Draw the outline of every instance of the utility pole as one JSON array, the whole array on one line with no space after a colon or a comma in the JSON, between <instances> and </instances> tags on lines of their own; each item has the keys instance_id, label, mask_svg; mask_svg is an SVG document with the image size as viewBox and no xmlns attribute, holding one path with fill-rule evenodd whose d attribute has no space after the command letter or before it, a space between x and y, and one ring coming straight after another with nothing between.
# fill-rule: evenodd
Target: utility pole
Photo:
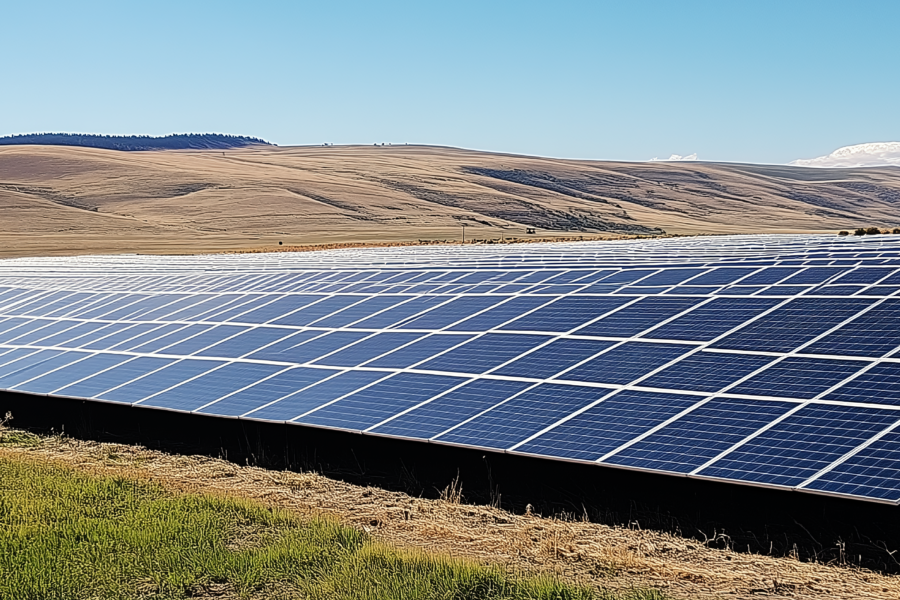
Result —
<instances>
[{"instance_id":1,"label":"utility pole","mask_svg":"<svg viewBox=\"0 0 900 600\"><path fill-rule=\"evenodd\" d=\"M462 233L462 242L464 245L465 241L465 229L467 225L466 223L461 223Z\"/></svg>"}]
</instances>

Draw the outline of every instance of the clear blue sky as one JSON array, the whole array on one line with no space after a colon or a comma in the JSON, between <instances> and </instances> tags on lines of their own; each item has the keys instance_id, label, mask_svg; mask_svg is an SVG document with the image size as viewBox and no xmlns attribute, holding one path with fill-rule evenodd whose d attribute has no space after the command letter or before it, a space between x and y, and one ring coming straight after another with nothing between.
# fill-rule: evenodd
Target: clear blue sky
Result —
<instances>
[{"instance_id":1,"label":"clear blue sky","mask_svg":"<svg viewBox=\"0 0 900 600\"><path fill-rule=\"evenodd\" d=\"M900 1L758 0L678 1L467 1L437 2L339 1L202 1L55 2L4 2L0 40L0 135L48 131L159 135L176 132L219 132L259 136L281 145L330 143L426 143L547 156L629 160L698 152L700 159L776 163L825 154L840 146L873 141L900 141Z\"/></svg>"}]
</instances>

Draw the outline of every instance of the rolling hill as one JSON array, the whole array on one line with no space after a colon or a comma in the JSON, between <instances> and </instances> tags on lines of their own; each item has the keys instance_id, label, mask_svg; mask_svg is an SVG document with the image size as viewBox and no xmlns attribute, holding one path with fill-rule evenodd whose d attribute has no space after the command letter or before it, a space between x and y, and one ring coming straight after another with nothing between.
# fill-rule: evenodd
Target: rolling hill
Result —
<instances>
[{"instance_id":1,"label":"rolling hill","mask_svg":"<svg viewBox=\"0 0 900 600\"><path fill-rule=\"evenodd\" d=\"M900 168L835 169L687 162L632 163L551 159L425 146L354 146L280 147L255 145L225 150L167 150L132 152L68 146L0 145L0 256L122 252L163 253L203 252L277 245L459 238L462 222L470 239L524 238L532 227L536 236L758 233L765 232L830 232L867 225L900 227Z\"/></svg>"}]
</instances>

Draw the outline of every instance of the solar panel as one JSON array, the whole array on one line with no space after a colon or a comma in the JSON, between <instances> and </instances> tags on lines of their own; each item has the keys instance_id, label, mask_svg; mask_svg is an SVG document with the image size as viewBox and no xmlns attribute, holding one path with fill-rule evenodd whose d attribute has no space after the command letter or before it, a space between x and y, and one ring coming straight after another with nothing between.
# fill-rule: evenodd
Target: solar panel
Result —
<instances>
[{"instance_id":1,"label":"solar panel","mask_svg":"<svg viewBox=\"0 0 900 600\"><path fill-rule=\"evenodd\" d=\"M549 244L400 247L297 253L165 257L109 256L0 260L0 389L226 417L304 425L649 471L900 504L900 300L890 296L900 294L900 236L849 236L764 235Z\"/></svg>"}]
</instances>

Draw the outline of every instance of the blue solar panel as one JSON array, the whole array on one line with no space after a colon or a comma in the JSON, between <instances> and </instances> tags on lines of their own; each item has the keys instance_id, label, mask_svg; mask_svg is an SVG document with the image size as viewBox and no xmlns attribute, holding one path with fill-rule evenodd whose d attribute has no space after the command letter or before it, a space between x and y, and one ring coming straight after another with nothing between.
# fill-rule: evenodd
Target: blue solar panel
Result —
<instances>
[{"instance_id":1,"label":"blue solar panel","mask_svg":"<svg viewBox=\"0 0 900 600\"><path fill-rule=\"evenodd\" d=\"M659 339L688 340L709 341L729 331L778 304L781 300L757 298L717 298L666 324L648 333L644 337Z\"/></svg>"},{"instance_id":2,"label":"blue solar panel","mask_svg":"<svg viewBox=\"0 0 900 600\"><path fill-rule=\"evenodd\" d=\"M677 358L693 348L690 346L667 344L633 342L621 345L567 372L560 374L557 378L566 380L614 384L627 384Z\"/></svg>"},{"instance_id":3,"label":"blue solar panel","mask_svg":"<svg viewBox=\"0 0 900 600\"><path fill-rule=\"evenodd\" d=\"M357 366L412 342L423 337L423 333L401 332L389 332L374 335L317 361L318 364L347 367Z\"/></svg>"},{"instance_id":4,"label":"blue solar panel","mask_svg":"<svg viewBox=\"0 0 900 600\"><path fill-rule=\"evenodd\" d=\"M353 392L380 379L391 375L381 372L349 371L318 383L277 401L272 404L249 413L246 416L258 419L283 421L293 419L297 417Z\"/></svg>"},{"instance_id":5,"label":"blue solar panel","mask_svg":"<svg viewBox=\"0 0 900 600\"><path fill-rule=\"evenodd\" d=\"M394 325L395 328L412 329L441 329L471 316L475 313L491 307L501 302L504 298L496 297L475 297L462 297L455 299L448 303L432 309L420 316Z\"/></svg>"},{"instance_id":6,"label":"blue solar panel","mask_svg":"<svg viewBox=\"0 0 900 600\"><path fill-rule=\"evenodd\" d=\"M439 353L472 339L473 335L447 334L436 334L427 336L409 345L390 353L367 364L370 367L406 368L426 360Z\"/></svg>"},{"instance_id":7,"label":"blue solar panel","mask_svg":"<svg viewBox=\"0 0 900 600\"><path fill-rule=\"evenodd\" d=\"M494 406L527 388L531 384L513 381L483 379L474 381L395 418L372 430L373 432L388 435L426 439L433 437L470 418Z\"/></svg>"},{"instance_id":8,"label":"blue solar panel","mask_svg":"<svg viewBox=\"0 0 900 600\"><path fill-rule=\"evenodd\" d=\"M705 392L716 392L772 362L774 358L770 356L705 352L698 352L683 359L641 382L641 386Z\"/></svg>"},{"instance_id":9,"label":"blue solar panel","mask_svg":"<svg viewBox=\"0 0 900 600\"><path fill-rule=\"evenodd\" d=\"M360 249L344 252L168 257L132 256L0 261L0 388L224 416L279 421L534 454L556 459L605 460L605 464L769 485L800 486L807 490L900 502L894 454L900 452L900 434L886 432L900 417L900 335L896 327L900 290L900 238L785 235L612 241L573 244Z\"/></svg>"},{"instance_id":10,"label":"blue solar panel","mask_svg":"<svg viewBox=\"0 0 900 600\"><path fill-rule=\"evenodd\" d=\"M226 395L264 379L282 370L285 367L264 364L244 363L231 363L222 367L146 400L143 405L187 411L193 411Z\"/></svg>"},{"instance_id":11,"label":"blue solar panel","mask_svg":"<svg viewBox=\"0 0 900 600\"><path fill-rule=\"evenodd\" d=\"M729 390L729 393L765 396L773 396L806 399L811 399L847 378L867 365L864 361L834 360L790 357L782 361L778 362L744 382Z\"/></svg>"},{"instance_id":12,"label":"blue solar panel","mask_svg":"<svg viewBox=\"0 0 900 600\"><path fill-rule=\"evenodd\" d=\"M815 473L896 421L898 416L895 411L830 405L810 405L785 419L699 472L700 475L784 486L797 486Z\"/></svg>"},{"instance_id":13,"label":"blue solar panel","mask_svg":"<svg viewBox=\"0 0 900 600\"><path fill-rule=\"evenodd\" d=\"M675 298L664 297L660 298L644 298L635 303L575 331L576 335L584 335L618 337L631 337L692 307L703 300L696 298Z\"/></svg>"},{"instance_id":14,"label":"blue solar panel","mask_svg":"<svg viewBox=\"0 0 900 600\"><path fill-rule=\"evenodd\" d=\"M581 460L596 460L605 454L617 448L632 438L647 431L702 400L702 397L648 392L626 391L609 397L598 404L516 449L521 452L556 456Z\"/></svg>"},{"instance_id":15,"label":"blue solar panel","mask_svg":"<svg viewBox=\"0 0 900 600\"><path fill-rule=\"evenodd\" d=\"M824 400L831 400L849 402L894 405L900 406L900 363L882 363L876 365L825 396Z\"/></svg>"},{"instance_id":16,"label":"blue solar panel","mask_svg":"<svg viewBox=\"0 0 900 600\"><path fill-rule=\"evenodd\" d=\"M67 386L62 386L53 393L63 396L90 398L98 398L100 393L128 382L167 365L174 363L177 359L173 359L153 357L140 357L124 363L113 368L99 373L82 381L77 381Z\"/></svg>"},{"instance_id":17,"label":"blue solar panel","mask_svg":"<svg viewBox=\"0 0 900 600\"><path fill-rule=\"evenodd\" d=\"M522 315L526 312L546 304L550 299L538 296L523 296L513 298L505 303L455 325L449 328L450 331L471 331L478 332L495 328Z\"/></svg>"},{"instance_id":18,"label":"blue solar panel","mask_svg":"<svg viewBox=\"0 0 900 600\"><path fill-rule=\"evenodd\" d=\"M548 341L550 337L533 335L499 334L486 334L418 366L419 370L452 371L479 374L487 371L517 357L526 351Z\"/></svg>"},{"instance_id":19,"label":"blue solar panel","mask_svg":"<svg viewBox=\"0 0 900 600\"><path fill-rule=\"evenodd\" d=\"M509 330L555 332L564 333L572 330L589 321L601 316L622 306L631 300L627 298L604 298L568 297L559 300L530 314L515 320L500 329Z\"/></svg>"},{"instance_id":20,"label":"blue solar panel","mask_svg":"<svg viewBox=\"0 0 900 600\"><path fill-rule=\"evenodd\" d=\"M694 470L797 405L785 402L755 401L729 398L712 400L667 425L644 439L606 459L607 463L640 468L685 473Z\"/></svg>"},{"instance_id":21,"label":"blue solar panel","mask_svg":"<svg viewBox=\"0 0 900 600\"><path fill-rule=\"evenodd\" d=\"M542 384L515 397L447 432L434 437L439 441L458 444L500 449L508 448L539 432L572 412L598 400L610 392L606 389L569 386L549 384Z\"/></svg>"},{"instance_id":22,"label":"blue solar panel","mask_svg":"<svg viewBox=\"0 0 900 600\"><path fill-rule=\"evenodd\" d=\"M780 352L789 352L846 320L871 304L874 300L858 299L798 298L751 323L714 344L718 348Z\"/></svg>"},{"instance_id":23,"label":"blue solar panel","mask_svg":"<svg viewBox=\"0 0 900 600\"><path fill-rule=\"evenodd\" d=\"M149 396L167 389L224 364L218 361L202 360L179 360L157 371L146 375L123 386L108 390L98 395L100 399L118 402L134 403L144 400Z\"/></svg>"},{"instance_id":24,"label":"blue solar panel","mask_svg":"<svg viewBox=\"0 0 900 600\"><path fill-rule=\"evenodd\" d=\"M259 382L246 389L230 395L197 410L201 413L237 417L251 412L264 406L296 393L303 389L338 373L330 370L295 367L284 371L274 376Z\"/></svg>"},{"instance_id":25,"label":"blue solar panel","mask_svg":"<svg viewBox=\"0 0 900 600\"><path fill-rule=\"evenodd\" d=\"M111 354L96 354L84 359L22 384L17 385L15 389L35 393L48 394L75 381L80 380L120 364L132 358L132 356Z\"/></svg>"},{"instance_id":26,"label":"blue solar panel","mask_svg":"<svg viewBox=\"0 0 900 600\"><path fill-rule=\"evenodd\" d=\"M887 300L857 318L804 349L804 353L878 357L882 356L900 346L900 328L896 327L896 323L900 318L900 300Z\"/></svg>"},{"instance_id":27,"label":"blue solar panel","mask_svg":"<svg viewBox=\"0 0 900 600\"><path fill-rule=\"evenodd\" d=\"M894 501L900 501L900 433L893 431L827 472L807 486L808 489Z\"/></svg>"},{"instance_id":28,"label":"blue solar panel","mask_svg":"<svg viewBox=\"0 0 900 600\"><path fill-rule=\"evenodd\" d=\"M616 342L608 341L577 339L568 339L562 338L554 341L494 371L493 374L517 377L524 377L544 379L549 378L574 365L612 346Z\"/></svg>"},{"instance_id":29,"label":"blue solar panel","mask_svg":"<svg viewBox=\"0 0 900 600\"><path fill-rule=\"evenodd\" d=\"M402 373L354 393L349 396L298 419L297 422L355 430L362 430L374 426L397 413L410 408L465 382L464 378Z\"/></svg>"}]
</instances>

